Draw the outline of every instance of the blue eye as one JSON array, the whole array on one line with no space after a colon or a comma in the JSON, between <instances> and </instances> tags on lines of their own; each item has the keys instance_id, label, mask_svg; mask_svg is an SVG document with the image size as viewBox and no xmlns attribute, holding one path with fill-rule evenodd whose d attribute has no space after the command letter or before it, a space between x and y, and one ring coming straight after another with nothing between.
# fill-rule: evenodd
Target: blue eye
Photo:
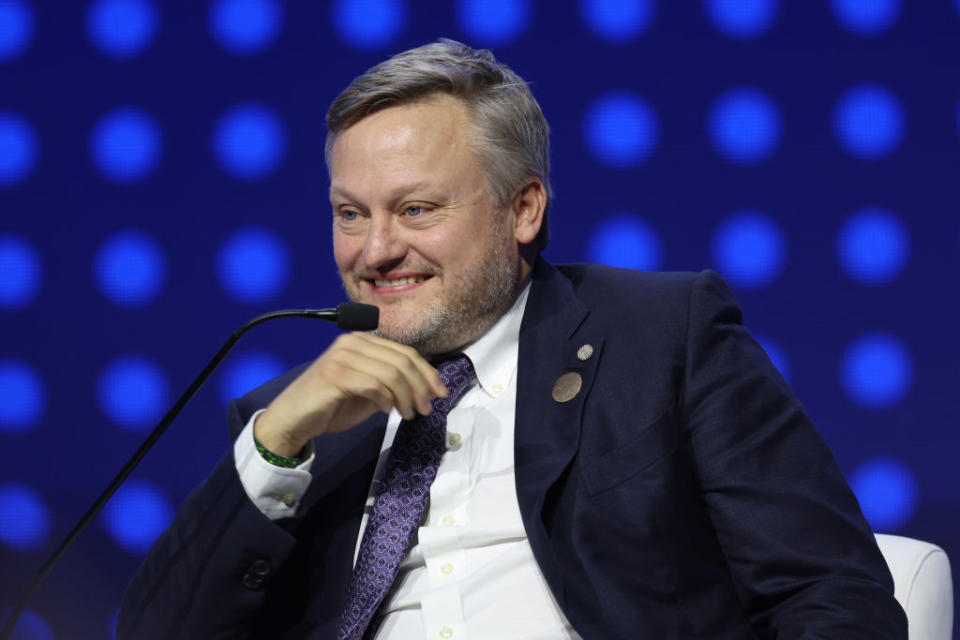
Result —
<instances>
[{"instance_id":1,"label":"blue eye","mask_svg":"<svg viewBox=\"0 0 960 640\"><path fill-rule=\"evenodd\" d=\"M359 214L355 211L351 210L344 210L341 215L342 219L349 222L357 219Z\"/></svg>"},{"instance_id":2,"label":"blue eye","mask_svg":"<svg viewBox=\"0 0 960 640\"><path fill-rule=\"evenodd\" d=\"M416 216L422 213L422 207L414 205L415 206L410 206L405 209L405 213L409 216Z\"/></svg>"}]
</instances>

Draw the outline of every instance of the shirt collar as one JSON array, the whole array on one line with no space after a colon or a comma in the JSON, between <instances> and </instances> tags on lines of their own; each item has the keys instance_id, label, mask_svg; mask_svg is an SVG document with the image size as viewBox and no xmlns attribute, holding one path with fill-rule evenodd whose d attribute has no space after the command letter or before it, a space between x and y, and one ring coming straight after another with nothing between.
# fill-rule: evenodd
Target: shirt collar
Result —
<instances>
[{"instance_id":1,"label":"shirt collar","mask_svg":"<svg viewBox=\"0 0 960 640\"><path fill-rule=\"evenodd\" d=\"M509 384L517 365L518 355L519 332L530 287L529 279L509 310L505 313L478 338L462 351L468 356L475 370L479 386L491 396L499 396Z\"/></svg>"}]
</instances>

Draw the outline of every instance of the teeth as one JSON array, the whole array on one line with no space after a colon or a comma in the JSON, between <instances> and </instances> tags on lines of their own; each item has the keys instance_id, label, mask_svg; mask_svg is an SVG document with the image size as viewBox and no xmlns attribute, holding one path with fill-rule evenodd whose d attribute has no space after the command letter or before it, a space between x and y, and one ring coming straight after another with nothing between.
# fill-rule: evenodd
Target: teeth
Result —
<instances>
[{"instance_id":1,"label":"teeth","mask_svg":"<svg viewBox=\"0 0 960 640\"><path fill-rule=\"evenodd\" d=\"M424 281L427 277L419 276L411 276L409 277L387 280L374 279L375 286L380 287L403 286L401 285L411 284Z\"/></svg>"}]
</instances>

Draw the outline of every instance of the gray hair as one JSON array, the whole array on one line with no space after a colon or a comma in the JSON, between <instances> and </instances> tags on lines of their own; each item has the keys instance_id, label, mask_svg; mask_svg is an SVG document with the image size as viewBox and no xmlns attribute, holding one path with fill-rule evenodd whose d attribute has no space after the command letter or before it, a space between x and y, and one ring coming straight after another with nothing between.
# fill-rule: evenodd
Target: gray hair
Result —
<instances>
[{"instance_id":1,"label":"gray hair","mask_svg":"<svg viewBox=\"0 0 960 640\"><path fill-rule=\"evenodd\" d=\"M548 209L553 196L549 180L549 129L541 110L525 82L504 64L498 63L489 50L476 50L450 39L442 39L436 42L402 52L380 63L359 76L335 99L327 113L326 161L329 171L333 146L338 134L372 113L388 107L415 102L439 93L447 94L462 99L472 117L474 127L474 149L485 172L486 189L496 207L504 206L529 176L536 176L541 180L546 191ZM549 235L545 210L543 223L536 240L540 250L547 245Z\"/></svg>"}]
</instances>

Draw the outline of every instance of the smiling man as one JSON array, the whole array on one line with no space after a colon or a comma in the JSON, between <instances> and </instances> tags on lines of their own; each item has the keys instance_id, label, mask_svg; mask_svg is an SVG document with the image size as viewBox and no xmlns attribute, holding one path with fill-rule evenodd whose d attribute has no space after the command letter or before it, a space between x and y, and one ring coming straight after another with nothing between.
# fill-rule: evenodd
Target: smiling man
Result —
<instances>
[{"instance_id":1,"label":"smiling man","mask_svg":"<svg viewBox=\"0 0 960 640\"><path fill-rule=\"evenodd\" d=\"M446 40L398 54L354 80L332 105L327 120L335 260L349 297L381 308L377 332L343 335L316 359L231 403L232 450L187 501L147 558L124 598L119 627L120 638L556 639L667 638L905 638L906 623L872 534L834 461L785 383L744 328L734 299L717 274L655 274L588 265L553 267L538 255L547 243L546 213L550 202L548 125L525 83L489 53Z\"/></svg>"},{"instance_id":2,"label":"smiling man","mask_svg":"<svg viewBox=\"0 0 960 640\"><path fill-rule=\"evenodd\" d=\"M529 261L520 261L519 248L536 238L547 196L537 176L525 176L518 202L505 205L492 202L471 143L471 116L462 100L442 93L413 103L379 111L350 126L338 136L331 150L331 197L334 215L334 253L349 298L379 306L381 311L379 335L411 346L428 355L454 350L467 344L508 309L530 269Z\"/></svg>"}]
</instances>

